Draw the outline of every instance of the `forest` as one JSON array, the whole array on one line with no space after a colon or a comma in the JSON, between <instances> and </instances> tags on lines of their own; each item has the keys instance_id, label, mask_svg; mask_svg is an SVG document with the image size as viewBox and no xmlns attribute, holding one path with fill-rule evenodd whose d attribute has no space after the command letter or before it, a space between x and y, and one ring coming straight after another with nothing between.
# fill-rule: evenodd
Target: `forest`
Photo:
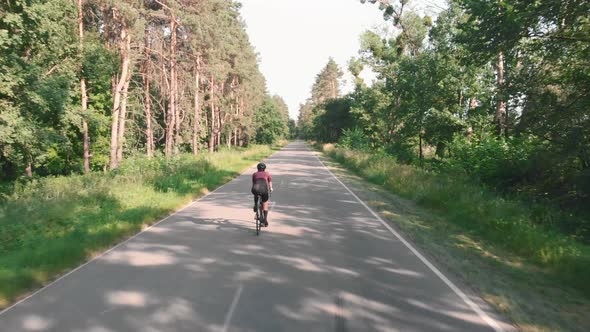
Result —
<instances>
[{"instance_id":1,"label":"forest","mask_svg":"<svg viewBox=\"0 0 590 332\"><path fill-rule=\"evenodd\" d=\"M376 4L390 24L387 32L368 31L361 36L362 48L358 57L350 61L347 68L355 79L355 90L343 96L338 87L344 73L332 59L318 75L309 98L300 108L298 131L300 136L322 142L338 142L340 147L392 156L400 163L415 165L429 172L453 173L455 177L466 178L506 195L561 210L561 214L552 215L549 208L534 214L537 223L551 225L586 242L590 239L590 107L590 3L586 1L486 1L452 0L436 19L412 9L413 2L408 0L395 1L373 0L365 5ZM360 75L364 68L369 68L378 76L373 84L366 83Z\"/></svg>"},{"instance_id":2,"label":"forest","mask_svg":"<svg viewBox=\"0 0 590 332\"><path fill-rule=\"evenodd\" d=\"M245 146L251 143L270 143L288 136L288 110L281 97L268 95L264 76L259 72L257 55L245 31L245 24L239 14L240 3L229 0L147 0L143 1L75 0L10 0L0 3L0 165L0 181L10 181L22 177L78 174L116 169L124 158L137 154L149 157L162 155L168 157L186 153L198 155L201 150L213 152L226 147Z\"/></svg>"}]
</instances>

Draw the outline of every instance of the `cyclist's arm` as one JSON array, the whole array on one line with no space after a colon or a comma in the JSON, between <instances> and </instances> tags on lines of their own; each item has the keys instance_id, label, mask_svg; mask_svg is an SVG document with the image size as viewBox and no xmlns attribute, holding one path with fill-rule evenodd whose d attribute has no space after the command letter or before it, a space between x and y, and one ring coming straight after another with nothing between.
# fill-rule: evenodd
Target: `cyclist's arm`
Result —
<instances>
[{"instance_id":1,"label":"cyclist's arm","mask_svg":"<svg viewBox=\"0 0 590 332\"><path fill-rule=\"evenodd\" d=\"M271 192L273 191L272 180L272 178L270 174L269 173L268 179L269 187Z\"/></svg>"}]
</instances>

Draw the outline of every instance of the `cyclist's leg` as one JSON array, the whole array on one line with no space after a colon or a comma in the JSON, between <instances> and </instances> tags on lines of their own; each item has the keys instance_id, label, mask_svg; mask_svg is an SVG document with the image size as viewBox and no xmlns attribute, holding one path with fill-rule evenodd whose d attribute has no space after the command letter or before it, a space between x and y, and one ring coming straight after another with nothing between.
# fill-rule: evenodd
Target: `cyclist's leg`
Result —
<instances>
[{"instance_id":1,"label":"cyclist's leg","mask_svg":"<svg viewBox=\"0 0 590 332\"><path fill-rule=\"evenodd\" d=\"M266 193L265 193L261 195L263 204L263 208L264 214L265 224L268 225L269 204L268 199L269 201L269 195L267 191Z\"/></svg>"}]
</instances>

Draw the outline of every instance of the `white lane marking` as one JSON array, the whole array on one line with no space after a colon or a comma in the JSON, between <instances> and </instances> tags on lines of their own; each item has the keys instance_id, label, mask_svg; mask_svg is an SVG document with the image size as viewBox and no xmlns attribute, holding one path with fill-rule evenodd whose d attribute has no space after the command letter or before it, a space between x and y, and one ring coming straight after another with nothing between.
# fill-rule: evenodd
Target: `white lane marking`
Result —
<instances>
[{"instance_id":1,"label":"white lane marking","mask_svg":"<svg viewBox=\"0 0 590 332\"><path fill-rule=\"evenodd\" d=\"M243 289L243 285L240 285L235 294L229 310L226 316L222 332L227 332L228 329L230 325L231 319L239 301Z\"/></svg>"},{"instance_id":2,"label":"white lane marking","mask_svg":"<svg viewBox=\"0 0 590 332\"><path fill-rule=\"evenodd\" d=\"M86 262L63 275L58 278L52 282L48 284L17 302L1 311L0 312L0 316L16 306L27 300L32 297L42 292L66 277L75 272L81 269L94 261L99 259L114 250L131 240L143 233L163 222L195 204L206 197L214 193L234 180L231 180L222 185L218 187L214 190L199 198L187 204L178 210L174 212L166 217L153 224L127 239L104 252Z\"/></svg>"},{"instance_id":3,"label":"white lane marking","mask_svg":"<svg viewBox=\"0 0 590 332\"><path fill-rule=\"evenodd\" d=\"M462 291L416 249L388 224L375 212L338 178L334 174L321 160L315 153L308 149L314 156L337 181L354 197L385 227L395 236L409 249L433 272L458 296L474 311L478 314L480 318L484 321L497 332L504 332L504 329L499 326L495 320L490 317L475 303Z\"/></svg>"}]
</instances>

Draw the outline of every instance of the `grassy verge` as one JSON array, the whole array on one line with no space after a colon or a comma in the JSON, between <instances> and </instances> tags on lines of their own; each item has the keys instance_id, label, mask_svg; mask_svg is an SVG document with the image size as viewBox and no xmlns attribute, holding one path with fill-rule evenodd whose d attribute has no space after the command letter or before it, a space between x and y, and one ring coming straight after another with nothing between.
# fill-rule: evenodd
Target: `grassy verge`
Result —
<instances>
[{"instance_id":1,"label":"grassy verge","mask_svg":"<svg viewBox=\"0 0 590 332\"><path fill-rule=\"evenodd\" d=\"M0 308L5 307L29 290L36 288L139 230L234 177L253 163L271 154L273 150L266 146L255 146L249 149L225 151L213 154L204 154L197 158L187 154L170 160L162 158L148 159L141 157L127 159L116 171L106 175L96 173L85 176L77 176L45 178L23 185L18 185L0 201Z\"/></svg>"},{"instance_id":2,"label":"grassy verge","mask_svg":"<svg viewBox=\"0 0 590 332\"><path fill-rule=\"evenodd\" d=\"M587 314L590 307L590 290L587 280L590 270L590 246L579 243L555 231L535 225L530 217L535 211L522 203L506 200L469 181L424 171L411 166L397 164L393 158L339 149L324 145L325 154L371 183L377 185L385 191L404 197L385 200L366 198L383 214L451 270L460 273L467 284L479 290L484 298L515 321L523 331L585 331L590 329L590 319ZM407 208L415 203L428 209Z\"/></svg>"}]
</instances>

